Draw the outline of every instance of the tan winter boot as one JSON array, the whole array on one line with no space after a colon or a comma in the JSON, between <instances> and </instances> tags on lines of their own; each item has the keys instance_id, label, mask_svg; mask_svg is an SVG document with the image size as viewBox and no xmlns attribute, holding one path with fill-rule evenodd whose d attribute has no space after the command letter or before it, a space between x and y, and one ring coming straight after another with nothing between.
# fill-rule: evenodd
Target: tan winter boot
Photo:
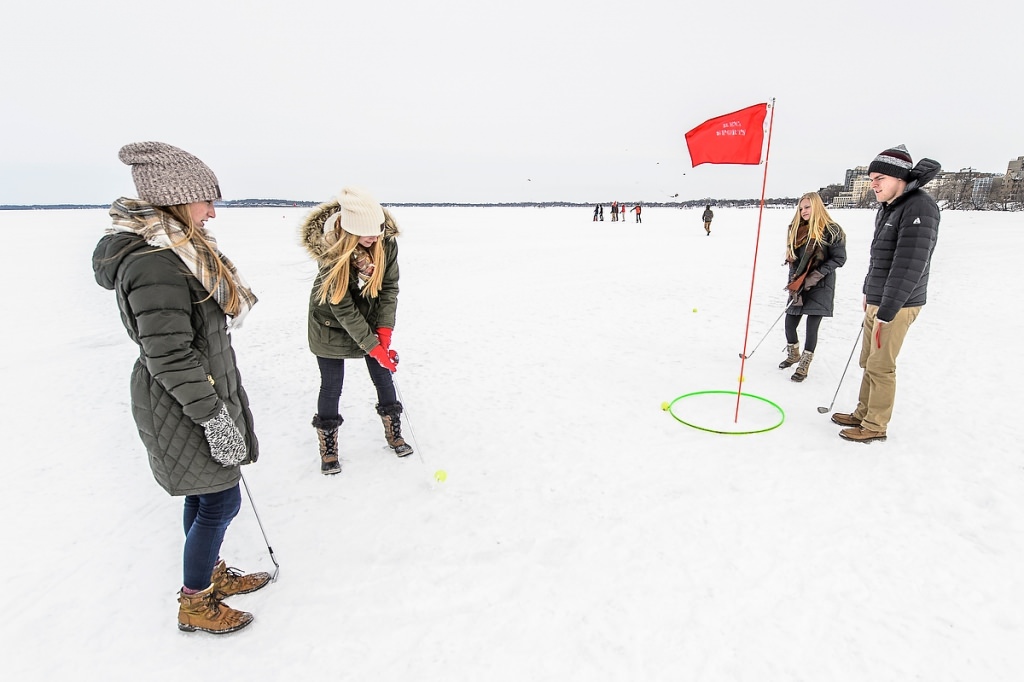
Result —
<instances>
[{"instance_id":1,"label":"tan winter boot","mask_svg":"<svg viewBox=\"0 0 1024 682\"><path fill-rule=\"evenodd\" d=\"M321 419L318 414L313 416L312 425L317 429L321 462L321 473L325 475L332 475L342 472L338 454L337 440L339 427L344 420L340 417L333 419Z\"/></svg>"},{"instance_id":2,"label":"tan winter boot","mask_svg":"<svg viewBox=\"0 0 1024 682\"><path fill-rule=\"evenodd\" d=\"M239 569L227 566L225 560L220 560L215 566L211 577L211 581L216 599L221 600L229 596L253 592L267 585L271 579L271 574L264 572L258 572L244 575Z\"/></svg>"},{"instance_id":3,"label":"tan winter boot","mask_svg":"<svg viewBox=\"0 0 1024 682\"><path fill-rule=\"evenodd\" d=\"M413 453L413 448L402 438L400 416L403 410L401 403L397 402L387 405L376 405L376 410L381 417L385 432L385 436L389 446L393 449L398 457L404 457Z\"/></svg>"},{"instance_id":4,"label":"tan winter boot","mask_svg":"<svg viewBox=\"0 0 1024 682\"><path fill-rule=\"evenodd\" d=\"M213 584L196 594L179 593L178 600L180 605L178 616L178 628L183 631L191 632L200 630L214 634L223 634L239 630L252 623L253 615L247 612L236 610L219 601L214 594Z\"/></svg>"},{"instance_id":5,"label":"tan winter boot","mask_svg":"<svg viewBox=\"0 0 1024 682\"><path fill-rule=\"evenodd\" d=\"M785 369L799 362L801 357L799 345L799 341L798 343L787 344L786 349L788 354L785 360L782 361L779 365L779 369Z\"/></svg>"},{"instance_id":6,"label":"tan winter boot","mask_svg":"<svg viewBox=\"0 0 1024 682\"><path fill-rule=\"evenodd\" d=\"M807 376L808 372L808 368L812 361L814 353L809 351L804 351L799 358L799 363L794 373L791 377L791 380L797 382L802 382Z\"/></svg>"}]
</instances>

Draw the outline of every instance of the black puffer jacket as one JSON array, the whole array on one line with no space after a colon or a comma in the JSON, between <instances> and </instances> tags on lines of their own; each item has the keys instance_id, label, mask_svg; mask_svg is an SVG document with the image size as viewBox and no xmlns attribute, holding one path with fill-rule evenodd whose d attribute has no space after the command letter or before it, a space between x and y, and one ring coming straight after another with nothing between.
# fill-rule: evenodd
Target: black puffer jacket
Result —
<instances>
[{"instance_id":1,"label":"black puffer jacket","mask_svg":"<svg viewBox=\"0 0 1024 682\"><path fill-rule=\"evenodd\" d=\"M253 430L253 422L227 331L225 314L177 255L169 250L156 250L135 233L116 233L102 237L93 254L95 280L103 287L115 291L123 323L131 339L138 344L140 355L133 368L130 384L133 416L148 453L150 466L157 482L171 495L205 494L222 491L236 485L240 478L239 466L226 468L212 459L202 424L217 415L223 402L247 444L247 464L258 458L258 442Z\"/></svg>"},{"instance_id":2,"label":"black puffer jacket","mask_svg":"<svg viewBox=\"0 0 1024 682\"><path fill-rule=\"evenodd\" d=\"M875 222L875 229L870 251L870 263L863 289L868 304L880 306L876 317L884 321L892 321L899 310L905 307L923 306L926 302L931 257L937 242L940 212L936 202L921 188L940 171L939 163L929 159L921 159L912 171L910 180L903 194L892 201L879 207Z\"/></svg>"}]
</instances>

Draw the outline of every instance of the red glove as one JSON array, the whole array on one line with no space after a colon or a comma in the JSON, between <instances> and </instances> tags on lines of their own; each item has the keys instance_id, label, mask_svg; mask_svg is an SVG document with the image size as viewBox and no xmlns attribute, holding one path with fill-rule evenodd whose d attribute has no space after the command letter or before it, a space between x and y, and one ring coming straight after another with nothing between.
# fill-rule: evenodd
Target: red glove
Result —
<instances>
[{"instance_id":1,"label":"red glove","mask_svg":"<svg viewBox=\"0 0 1024 682\"><path fill-rule=\"evenodd\" d=\"M376 328L376 334L381 345L383 345L385 349L389 349L393 330L391 328L383 327Z\"/></svg>"},{"instance_id":2,"label":"red glove","mask_svg":"<svg viewBox=\"0 0 1024 682\"><path fill-rule=\"evenodd\" d=\"M397 358L397 354L393 351L389 352L384 346L379 344L370 351L369 355L375 359L381 366L394 373L397 369L397 366L392 357L391 353L394 353L394 358Z\"/></svg>"}]
</instances>

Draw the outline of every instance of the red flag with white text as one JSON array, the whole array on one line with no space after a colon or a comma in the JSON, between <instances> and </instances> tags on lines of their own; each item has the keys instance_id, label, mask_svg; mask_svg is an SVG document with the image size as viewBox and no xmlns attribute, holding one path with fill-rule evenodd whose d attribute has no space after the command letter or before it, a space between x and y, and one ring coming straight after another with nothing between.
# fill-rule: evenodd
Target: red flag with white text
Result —
<instances>
[{"instance_id":1,"label":"red flag with white text","mask_svg":"<svg viewBox=\"0 0 1024 682\"><path fill-rule=\"evenodd\" d=\"M685 137L693 168L703 163L722 164L739 164L756 165L760 163L764 136L764 122L767 112L767 103L760 103L735 112L709 119L686 133Z\"/></svg>"}]
</instances>

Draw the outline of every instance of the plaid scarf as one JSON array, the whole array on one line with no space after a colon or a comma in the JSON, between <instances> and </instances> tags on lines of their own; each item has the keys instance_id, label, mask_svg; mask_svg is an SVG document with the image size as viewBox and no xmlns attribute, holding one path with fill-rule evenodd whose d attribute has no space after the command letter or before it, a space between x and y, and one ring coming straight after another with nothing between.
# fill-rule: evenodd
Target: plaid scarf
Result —
<instances>
[{"instance_id":1,"label":"plaid scarf","mask_svg":"<svg viewBox=\"0 0 1024 682\"><path fill-rule=\"evenodd\" d=\"M357 245L353 251L351 257L351 267L355 268L357 272L357 278L358 286L361 291L368 281L374 275L375 266L371 256L368 250L360 245Z\"/></svg>"},{"instance_id":2,"label":"plaid scarf","mask_svg":"<svg viewBox=\"0 0 1024 682\"><path fill-rule=\"evenodd\" d=\"M231 319L228 324L229 331L240 328L244 317L258 300L232 262L217 249L215 238L201 226L196 226L213 248L212 253L200 242L194 242L185 238L185 227L168 213L144 201L122 197L112 204L109 213L112 219L112 225L105 233L129 232L140 236L153 247L172 250L183 262ZM239 303L239 311L232 316L225 308L229 294L227 282L216 278L217 266L214 259L218 259L225 267L236 286Z\"/></svg>"}]
</instances>

